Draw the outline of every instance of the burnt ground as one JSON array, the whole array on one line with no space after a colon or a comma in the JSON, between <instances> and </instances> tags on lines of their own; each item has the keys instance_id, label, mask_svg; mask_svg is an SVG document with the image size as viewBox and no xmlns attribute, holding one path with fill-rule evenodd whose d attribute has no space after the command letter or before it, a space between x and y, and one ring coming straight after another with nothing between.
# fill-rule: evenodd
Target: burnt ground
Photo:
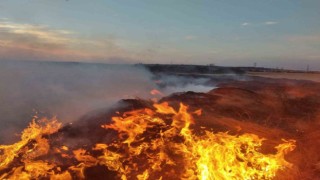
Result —
<instances>
[{"instance_id":1,"label":"burnt ground","mask_svg":"<svg viewBox=\"0 0 320 180\"><path fill-rule=\"evenodd\" d=\"M232 134L253 133L266 139L262 150L268 153L276 152L274 147L282 142L282 139L296 139L296 149L287 156L287 160L295 165L291 172L284 172L277 177L280 179L317 179L320 175L320 156L319 152L320 144L320 83L308 81L302 81L279 79L256 78L247 81L229 80L215 84L219 87L205 93L186 92L180 93L175 93L169 96L161 98L160 102L167 101L172 106L177 108L181 102L189 106L190 110L202 109L202 115L196 118L196 122L197 126L202 126L211 128L215 132L227 131ZM147 107L152 108L152 101L137 99L128 99L126 100L121 100L115 108L106 112L102 111L94 112L84 117L72 126L66 127L61 132L65 135L65 140L76 146L90 145L99 142L108 142L115 134L99 127L101 124L110 122L110 118L116 114L115 112L122 112Z\"/></svg>"},{"instance_id":2,"label":"burnt ground","mask_svg":"<svg viewBox=\"0 0 320 180\"><path fill-rule=\"evenodd\" d=\"M212 129L215 132L224 132L228 131L231 134L253 133L266 139L261 150L266 153L273 153L277 150L274 147L282 142L282 139L295 139L297 146L295 150L287 155L286 159L294 165L292 169L278 174L277 179L319 179L320 175L320 155L319 151L320 145L320 83L316 83L311 81L300 81L294 80L261 78L257 77L244 80L240 80L236 78L228 78L218 81L210 78L206 83L211 83L218 87L206 93L187 92L175 93L158 100L161 102L167 101L173 107L178 108L180 102L188 105L190 111L202 109L202 115L195 119L197 127L204 127ZM95 143L107 143L112 141L116 136L115 132L101 128L101 124L105 124L110 122L112 117L127 111L143 108L152 108L152 100L132 99L120 100L112 109L101 109L88 114L72 124L65 125L57 134L49 136L51 147L60 147L65 144L72 149L93 147ZM98 166L89 168L85 172L87 179L112 179L117 175L113 172L108 172L103 166ZM74 163L74 159L69 162L63 162L66 168Z\"/></svg>"},{"instance_id":3,"label":"burnt ground","mask_svg":"<svg viewBox=\"0 0 320 180\"><path fill-rule=\"evenodd\" d=\"M232 81L224 83L220 83L217 88L207 93L195 93L191 92L181 93L177 93L163 99L160 101L168 101L175 104L182 102L193 108L199 108L203 109L203 115L199 118L198 123L207 127L211 127L217 131L227 131L238 134L245 133L253 133L266 138L265 147L278 144L282 138L287 139L293 139L297 140L297 148L288 156L288 160L296 165L297 170L295 175L291 174L293 179L317 179L320 175L320 156L318 152L320 145L320 83L308 81L300 81L281 79L277 80L273 79L258 78L258 79L247 81ZM287 175L285 179L289 179Z\"/></svg>"}]
</instances>

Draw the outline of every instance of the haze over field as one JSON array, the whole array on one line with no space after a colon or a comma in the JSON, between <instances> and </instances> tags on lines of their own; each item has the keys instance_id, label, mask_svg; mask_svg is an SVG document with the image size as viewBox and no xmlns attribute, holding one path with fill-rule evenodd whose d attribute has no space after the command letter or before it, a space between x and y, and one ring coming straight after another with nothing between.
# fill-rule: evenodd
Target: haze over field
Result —
<instances>
[{"instance_id":1,"label":"haze over field","mask_svg":"<svg viewBox=\"0 0 320 180\"><path fill-rule=\"evenodd\" d=\"M21 63L17 61L61 61L97 62L117 64L151 63L162 64L214 64L222 66L258 66L301 69L320 70L320 33L319 12L320 2L316 0L303 1L297 0L263 0L259 1L247 0L204 1L186 0L170 1L172 0L150 1L146 0L116 1L59 0L55 1L45 0L1 0L0 5L0 99L2 120L1 125L7 128L0 133L11 132L12 128L25 127L33 114L33 109L60 116L67 121L71 118L75 119L93 109L109 106L120 99L138 96L142 98L150 98L149 90L158 87L145 69L126 66L110 66L113 68L102 68L98 65L78 66L64 66L53 64ZM190 84L188 79L165 77L168 83L174 85L162 90L165 95L179 91L207 91L214 87L202 86L207 79L193 80Z\"/></svg>"},{"instance_id":2,"label":"haze over field","mask_svg":"<svg viewBox=\"0 0 320 180\"><path fill-rule=\"evenodd\" d=\"M55 63L51 62L47 63L33 62L10 62L0 62L0 112L1 116L0 127L0 144L3 141L9 142L18 136L6 136L6 134L12 135L22 130L30 121L34 115L39 114L39 116L56 116L61 121L65 123L73 122L82 116L91 112L101 110L106 111L122 99L144 98L145 99L160 98L171 93L187 91L204 92L211 90L215 86L207 86L203 85L209 80L205 78L194 79L170 76L164 76L160 78L163 83L164 81L167 85L161 89L152 78L154 75L142 66L120 65L112 65L77 63ZM152 95L150 91L154 89L159 89L161 93Z\"/></svg>"},{"instance_id":3,"label":"haze over field","mask_svg":"<svg viewBox=\"0 0 320 180\"><path fill-rule=\"evenodd\" d=\"M1 0L0 5L0 60L70 61L98 62L113 63L141 63L215 64L223 66L253 66L256 62L258 66L300 69L305 70L308 64L311 70L320 70L320 10L320 1L316 0L303 1L299 0L227 0L221 1L205 0L201 1L193 0L164 0L158 1L138 0L124 1L98 0L94 1L80 0L31 0L27 1L15 0Z\"/></svg>"},{"instance_id":4,"label":"haze over field","mask_svg":"<svg viewBox=\"0 0 320 180\"><path fill-rule=\"evenodd\" d=\"M65 123L72 122L88 112L102 108L108 108L121 99L138 97L143 98L150 98L149 91L156 87L150 78L151 74L142 68L137 68L129 66L106 66L102 67L94 65L59 63L13 63L15 62L6 63L0 62L0 102L1 106L0 111L1 116L0 127L0 138L0 143L4 139L10 141L9 137L14 138L13 136L6 137L5 134L13 135L28 125L33 116L37 114L48 116L56 116Z\"/></svg>"},{"instance_id":5,"label":"haze over field","mask_svg":"<svg viewBox=\"0 0 320 180\"><path fill-rule=\"evenodd\" d=\"M0 179L109 179L247 179L318 179L320 172L320 21L320 0L94 0L0 0Z\"/></svg>"}]
</instances>

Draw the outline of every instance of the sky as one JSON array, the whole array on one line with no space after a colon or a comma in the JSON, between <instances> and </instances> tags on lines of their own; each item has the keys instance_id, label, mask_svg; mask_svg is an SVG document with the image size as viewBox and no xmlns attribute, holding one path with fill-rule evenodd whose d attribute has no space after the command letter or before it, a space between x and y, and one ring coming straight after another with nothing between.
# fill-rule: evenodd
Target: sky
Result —
<instances>
[{"instance_id":1,"label":"sky","mask_svg":"<svg viewBox=\"0 0 320 180\"><path fill-rule=\"evenodd\" d=\"M149 63L198 64L214 64L222 66L251 66L255 63L259 66L277 68L305 69L309 64L310 70L320 70L320 0L314 0L111 0L0 0L0 60L39 61L68 61L118 63Z\"/></svg>"}]
</instances>

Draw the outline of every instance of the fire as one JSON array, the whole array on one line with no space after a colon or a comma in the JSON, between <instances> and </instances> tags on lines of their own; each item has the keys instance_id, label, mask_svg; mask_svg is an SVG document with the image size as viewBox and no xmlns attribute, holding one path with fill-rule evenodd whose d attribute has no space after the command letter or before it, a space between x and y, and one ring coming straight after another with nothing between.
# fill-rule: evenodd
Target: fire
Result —
<instances>
[{"instance_id":1,"label":"fire","mask_svg":"<svg viewBox=\"0 0 320 180\"><path fill-rule=\"evenodd\" d=\"M12 179L24 179L37 178L45 176L54 166L40 160L33 160L41 156L48 154L49 150L49 145L48 141L44 136L52 134L56 132L60 129L61 125L56 119L50 119L52 120L44 119L39 120L37 124L34 118L28 128L23 131L20 141L14 144L10 145L0 145L0 171L6 169L15 159L15 158L19 157L22 164L21 166L13 168L9 173L4 173L0 178L1 179L6 178L9 174L13 174L9 177Z\"/></svg>"},{"instance_id":2,"label":"fire","mask_svg":"<svg viewBox=\"0 0 320 180\"><path fill-rule=\"evenodd\" d=\"M112 156L116 157L111 161L104 161L105 164L108 168L108 163L113 163L118 162L118 171L123 179L141 178L142 177L154 179L176 176L172 179L199 179L203 180L208 179L271 179L275 177L278 170L292 167L293 166L284 159L284 155L295 148L295 140L284 141L284 143L277 146L278 153L274 154L264 154L258 151L264 139L260 138L253 134L246 134L235 136L225 133L215 133L205 130L197 136L190 127L195 122L191 114L187 112L187 106L180 104L180 109L176 111L166 103L154 105L155 111L147 109L126 113L121 117L114 117L112 125L102 126L107 129L113 129L119 132L119 140L115 141L111 146L106 145L102 148L106 156L99 157L103 159ZM124 153L118 153L112 150L114 146L118 150L123 148ZM195 114L200 114L200 111L196 111ZM167 174L168 170L172 171ZM169 116L168 121L166 116ZM140 161L143 160L143 165Z\"/></svg>"},{"instance_id":3,"label":"fire","mask_svg":"<svg viewBox=\"0 0 320 180\"><path fill-rule=\"evenodd\" d=\"M152 95L156 95L163 96L164 94L158 90L156 89L154 89L150 91L151 96Z\"/></svg>"},{"instance_id":4,"label":"fire","mask_svg":"<svg viewBox=\"0 0 320 180\"><path fill-rule=\"evenodd\" d=\"M101 125L103 129L116 131L119 135L110 143L97 143L94 147L75 149L60 144L56 148L50 147L47 136L57 132L62 125L53 119L42 125L33 121L27 129L23 131L21 141L11 145L0 145L0 174L0 179L35 179L40 178L63 179L82 179L86 178L85 172L87 168L98 166L105 166L105 170L117 172L119 179L137 179L141 180L150 179L198 179L202 180L213 179L274 179L280 170L290 169L293 165L285 160L285 155L295 149L295 140L285 140L274 148L278 151L273 154L263 154L261 149L264 139L252 134L232 135L226 132L215 133L206 129L200 128L196 129L196 121L192 115L201 115L201 109L194 112L188 112L188 107L181 103L177 111L167 103L154 104L154 107L126 112L121 115L112 118L112 123ZM62 164L56 159L49 157L55 153L63 159L69 163Z\"/></svg>"}]
</instances>

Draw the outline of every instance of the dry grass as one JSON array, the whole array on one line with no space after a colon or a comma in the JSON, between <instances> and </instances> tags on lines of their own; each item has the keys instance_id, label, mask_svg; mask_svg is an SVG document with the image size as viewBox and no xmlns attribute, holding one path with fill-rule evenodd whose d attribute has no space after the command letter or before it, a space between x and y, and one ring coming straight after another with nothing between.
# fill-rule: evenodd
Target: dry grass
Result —
<instances>
[{"instance_id":1,"label":"dry grass","mask_svg":"<svg viewBox=\"0 0 320 180\"><path fill-rule=\"evenodd\" d=\"M301 80L307 80L311 81L320 82L320 73L291 73L273 72L249 72L248 75L255 76L265 77L270 78L282 79L282 78L286 79Z\"/></svg>"}]
</instances>

